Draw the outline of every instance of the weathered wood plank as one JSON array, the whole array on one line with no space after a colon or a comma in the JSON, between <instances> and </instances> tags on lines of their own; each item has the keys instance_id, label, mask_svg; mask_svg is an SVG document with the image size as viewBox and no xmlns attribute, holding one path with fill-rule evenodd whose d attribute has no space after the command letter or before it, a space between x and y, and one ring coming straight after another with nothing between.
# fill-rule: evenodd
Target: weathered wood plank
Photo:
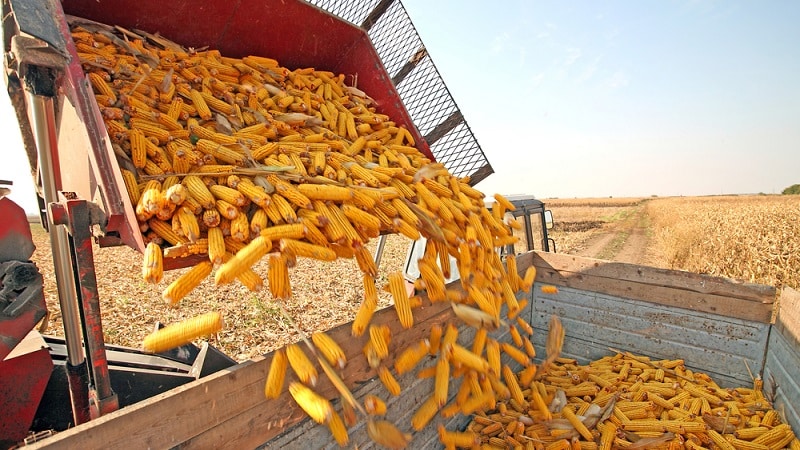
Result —
<instances>
[{"instance_id":1,"label":"weathered wood plank","mask_svg":"<svg viewBox=\"0 0 800 450\"><path fill-rule=\"evenodd\" d=\"M776 323L776 327L783 332L788 333L786 337L793 336L796 340L800 340L800 291L794 289L786 286L782 291L779 301L779 309Z\"/></svg>"},{"instance_id":2,"label":"weathered wood plank","mask_svg":"<svg viewBox=\"0 0 800 450\"><path fill-rule=\"evenodd\" d=\"M581 257L563 254L542 252L534 252L537 267L555 267L564 272L581 273L598 277L642 283L652 285L681 289L703 294L710 294L755 301L761 303L773 303L777 296L776 288L772 286L740 282L732 279L700 274L684 271L665 269L653 267Z\"/></svg>"},{"instance_id":3,"label":"weathered wood plank","mask_svg":"<svg viewBox=\"0 0 800 450\"><path fill-rule=\"evenodd\" d=\"M271 354L233 367L152 398L59 434L38 444L42 448L50 445L80 448L94 447L102 443L105 448L120 448L142 447L161 448L179 445L188 448L251 448L267 441L288 426L304 419L304 414L294 403L287 392L277 399L267 401L262 394ZM452 311L446 303L427 304L415 310L415 322L419 325L409 330L403 330L396 318L396 313L392 307L376 312L372 323L388 325L393 335L392 345L401 348L428 335L431 325L452 319ZM367 337L351 338L349 322L328 332L338 342L345 344L348 363L342 374L344 381L351 388L374 377L375 373L368 365L361 351ZM338 396L334 388L323 376L316 390L330 399ZM242 429L250 429L249 433L242 433ZM393 364L391 357L385 364ZM294 378L289 374L287 381Z\"/></svg>"},{"instance_id":4,"label":"weathered wood plank","mask_svg":"<svg viewBox=\"0 0 800 450\"><path fill-rule=\"evenodd\" d=\"M779 299L779 314L768 344L764 374L764 389L765 393L775 392L775 408L784 413L787 421L796 432L800 432L800 379L797 375L800 371L800 292L790 288L784 288Z\"/></svg>"},{"instance_id":5,"label":"weathered wood plank","mask_svg":"<svg viewBox=\"0 0 800 450\"><path fill-rule=\"evenodd\" d=\"M539 252L534 252L531 257L537 269L536 280L545 283L566 286L581 290L605 293L611 295L658 304L673 306L695 311L706 312L731 317L768 323L771 321L774 304L766 303L708 293L703 293L674 286L667 287L657 284L651 284L644 280L640 282L611 278L606 273L602 273L603 263L597 268L579 272L565 270L560 266L551 265ZM636 271L643 266L626 265L617 267L618 271L629 270ZM676 276L682 276L683 272L676 272ZM583 259L578 257L569 257L578 260ZM717 279L718 283L722 283L721 279ZM600 276L594 275L600 272Z\"/></svg>"}]
</instances>

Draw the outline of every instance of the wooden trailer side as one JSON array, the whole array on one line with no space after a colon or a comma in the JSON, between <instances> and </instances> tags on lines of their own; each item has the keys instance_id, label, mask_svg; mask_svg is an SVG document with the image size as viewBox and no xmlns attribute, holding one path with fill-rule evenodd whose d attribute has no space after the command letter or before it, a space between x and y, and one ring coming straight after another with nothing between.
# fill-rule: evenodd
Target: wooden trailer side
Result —
<instances>
[{"instance_id":1,"label":"wooden trailer side","mask_svg":"<svg viewBox=\"0 0 800 450\"><path fill-rule=\"evenodd\" d=\"M784 288L778 301L779 310L776 322L770 334L763 377L764 381L764 391L767 396L774 395L774 406L791 426L796 431L800 430L800 292L791 288Z\"/></svg>"}]
</instances>

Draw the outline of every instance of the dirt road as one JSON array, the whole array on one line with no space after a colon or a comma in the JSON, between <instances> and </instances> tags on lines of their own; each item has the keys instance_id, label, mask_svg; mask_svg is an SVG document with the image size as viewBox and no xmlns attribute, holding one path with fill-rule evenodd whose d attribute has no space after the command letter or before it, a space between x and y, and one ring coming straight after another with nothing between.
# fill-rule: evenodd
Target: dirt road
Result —
<instances>
[{"instance_id":1,"label":"dirt road","mask_svg":"<svg viewBox=\"0 0 800 450\"><path fill-rule=\"evenodd\" d=\"M581 250L575 252L576 255L636 264L648 264L648 247L649 241L647 216L644 210L645 201L628 208L617 214L604 224L602 228L596 231L583 246Z\"/></svg>"}]
</instances>

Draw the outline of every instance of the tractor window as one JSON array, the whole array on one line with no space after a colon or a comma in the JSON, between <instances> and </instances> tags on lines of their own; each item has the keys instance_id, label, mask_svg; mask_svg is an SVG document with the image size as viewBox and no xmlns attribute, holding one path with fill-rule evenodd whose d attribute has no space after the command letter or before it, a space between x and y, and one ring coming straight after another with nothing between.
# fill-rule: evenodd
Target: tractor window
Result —
<instances>
[{"instance_id":1,"label":"tractor window","mask_svg":"<svg viewBox=\"0 0 800 450\"><path fill-rule=\"evenodd\" d=\"M522 229L514 229L512 233L520 239L514 245L514 253L518 254L526 252L529 250L542 250L543 235L542 228L542 221L540 213L536 212L527 214L528 221L526 221L526 216L522 215L515 218L520 225ZM528 222L530 225L531 235L529 244L526 230ZM510 212L507 217L511 216Z\"/></svg>"}]
</instances>

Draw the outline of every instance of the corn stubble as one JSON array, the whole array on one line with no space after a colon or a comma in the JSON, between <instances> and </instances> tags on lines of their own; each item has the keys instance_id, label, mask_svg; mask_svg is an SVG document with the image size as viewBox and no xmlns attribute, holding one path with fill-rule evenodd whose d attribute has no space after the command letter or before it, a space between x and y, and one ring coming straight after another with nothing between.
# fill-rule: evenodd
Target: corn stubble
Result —
<instances>
[{"instance_id":1,"label":"corn stubble","mask_svg":"<svg viewBox=\"0 0 800 450\"><path fill-rule=\"evenodd\" d=\"M483 445L544 448L542 442L556 442L559 432L545 436L542 419L560 416L548 409L554 390L544 384L564 366L557 356L563 342L563 331L551 333L545 368L533 364L532 328L517 314L526 306L515 297L518 291L530 292L536 273L532 267L521 277L513 259L506 266L493 249L514 243L517 223L502 218L514 206L499 194L492 212L485 208L483 194L419 152L409 131L378 112L370 96L344 83L345 75L307 68L290 71L268 57L227 58L215 50L193 51L174 45L157 45L128 33L123 47L107 27L82 23L71 30L123 172L122 176L148 248L142 274L147 282L160 282L164 258L206 254L208 258L183 274L164 291L163 298L175 307L203 279L212 275L217 285L237 281L256 291L265 283L250 267L257 261L269 257L268 287L275 300L291 297L288 272L298 258L354 259L364 278L364 299L352 324L352 335L364 343L364 354L389 395L399 396L403 389L386 360L396 354L393 369L399 375L419 368L418 376L434 377L434 390L410 419L413 430L423 430L436 415L476 414L475 421L465 433L438 428L440 441L448 447ZM337 373L348 362L340 346L324 333L316 333L308 344L311 359L297 344L275 351L265 385L266 398L280 397L289 367L297 377L287 388L295 401L312 419L328 427L334 439L343 446L349 442L347 427L354 425L356 412L363 414L369 436L385 448L406 448L413 438L396 425L378 418L387 412L384 399L372 395L360 406ZM411 239L428 238L416 285L432 302L451 302L456 318L452 323L433 327L428 338L398 349L388 328L370 323L377 304L375 277L378 271L365 244L382 233L399 233ZM414 309L422 304L420 297L407 297L401 273L390 274L388 286L401 327L414 328ZM344 421L329 401L312 390L318 378L314 358L342 397ZM616 443L611 424L625 430L622 413L588 429L604 442ZM469 347L458 344L458 322L477 328L476 340ZM451 255L461 276L459 290L446 287ZM514 343L497 342L486 332L514 328ZM577 384L578 398L599 395L599 388ZM524 367L517 375L501 361L503 353ZM586 400L580 402L571 423L586 413ZM459 376L463 381L451 401L451 390ZM427 355L435 359L434 365L420 368ZM629 368L629 377L643 374L636 368ZM557 288L546 288L543 292L557 295ZM530 439L529 429L543 434Z\"/></svg>"}]
</instances>

